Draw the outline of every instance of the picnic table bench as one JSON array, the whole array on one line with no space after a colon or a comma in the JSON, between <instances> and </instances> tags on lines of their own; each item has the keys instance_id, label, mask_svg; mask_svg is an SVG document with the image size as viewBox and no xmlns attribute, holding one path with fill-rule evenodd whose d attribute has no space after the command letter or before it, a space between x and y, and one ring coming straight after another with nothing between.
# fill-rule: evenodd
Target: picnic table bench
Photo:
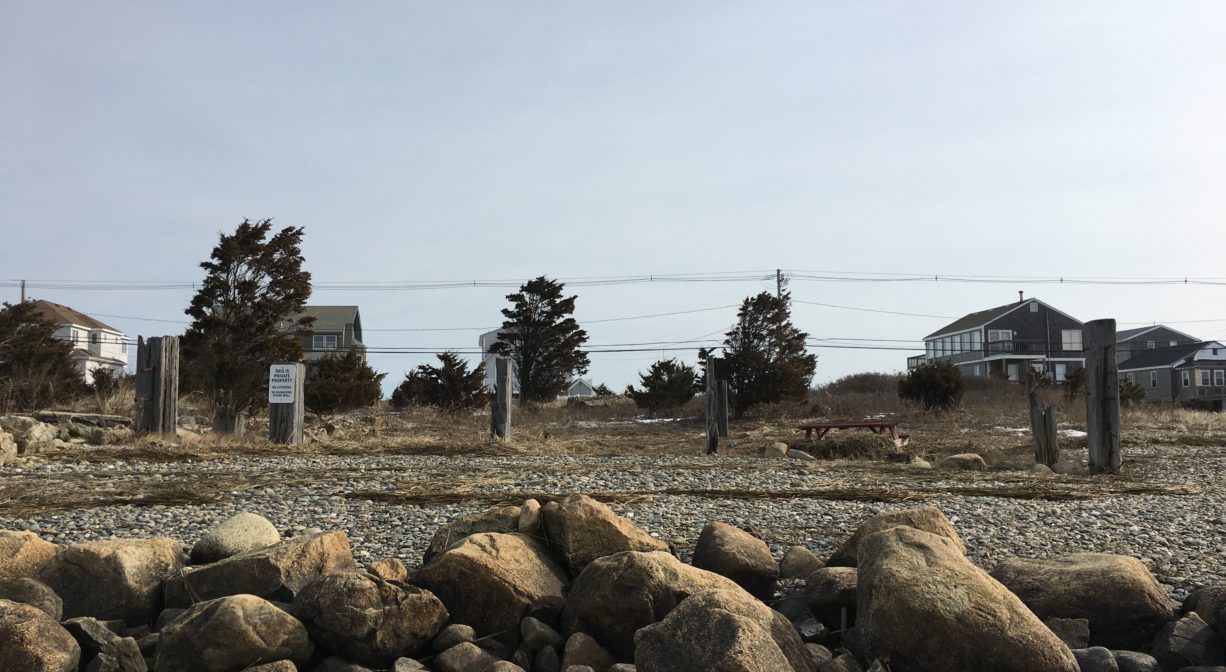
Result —
<instances>
[{"instance_id":1,"label":"picnic table bench","mask_svg":"<svg viewBox=\"0 0 1226 672\"><path fill-rule=\"evenodd\" d=\"M897 427L898 423L894 421L878 420L852 420L850 421L839 421L815 422L799 425L798 429L805 430L806 439L812 438L816 432L816 439L820 439L833 429L842 429L865 428L879 435L887 433L898 449L906 446L909 440L909 435L898 432Z\"/></svg>"}]
</instances>

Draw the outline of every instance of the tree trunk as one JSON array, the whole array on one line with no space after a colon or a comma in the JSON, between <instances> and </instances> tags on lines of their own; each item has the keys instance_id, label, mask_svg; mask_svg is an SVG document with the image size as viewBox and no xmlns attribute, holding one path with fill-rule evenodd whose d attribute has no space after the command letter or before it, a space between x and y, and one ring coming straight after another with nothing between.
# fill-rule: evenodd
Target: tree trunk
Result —
<instances>
[{"instance_id":1,"label":"tree trunk","mask_svg":"<svg viewBox=\"0 0 1226 672\"><path fill-rule=\"evenodd\" d=\"M246 413L242 411L237 411L225 405L218 405L215 410L213 422L213 430L218 433L239 436L244 436Z\"/></svg>"}]
</instances>

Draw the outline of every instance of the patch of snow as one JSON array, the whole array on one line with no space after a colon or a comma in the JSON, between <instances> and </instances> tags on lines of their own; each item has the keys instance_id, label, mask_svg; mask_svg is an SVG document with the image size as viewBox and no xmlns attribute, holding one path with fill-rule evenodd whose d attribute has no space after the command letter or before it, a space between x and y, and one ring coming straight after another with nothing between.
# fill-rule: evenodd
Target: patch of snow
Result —
<instances>
[{"instance_id":1,"label":"patch of snow","mask_svg":"<svg viewBox=\"0 0 1226 672\"><path fill-rule=\"evenodd\" d=\"M1087 433L1084 431L1072 429L1066 429L1064 430L1060 430L1057 432L1061 435L1066 436L1072 438L1079 438L1086 437Z\"/></svg>"}]
</instances>

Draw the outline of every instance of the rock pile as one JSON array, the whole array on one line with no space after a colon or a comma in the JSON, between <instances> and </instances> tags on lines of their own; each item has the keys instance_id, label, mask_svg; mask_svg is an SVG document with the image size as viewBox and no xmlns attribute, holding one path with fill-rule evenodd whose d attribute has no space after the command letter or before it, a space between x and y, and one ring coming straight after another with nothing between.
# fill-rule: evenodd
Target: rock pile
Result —
<instances>
[{"instance_id":1,"label":"rock pile","mask_svg":"<svg viewBox=\"0 0 1226 672\"><path fill-rule=\"evenodd\" d=\"M15 462L19 455L31 455L79 444L106 445L123 443L131 439L130 419L120 416L43 412L32 416L24 415L10 415L0 416L0 467L9 462Z\"/></svg>"},{"instance_id":2,"label":"rock pile","mask_svg":"<svg viewBox=\"0 0 1226 672\"><path fill-rule=\"evenodd\" d=\"M392 558L358 566L342 531L307 533L285 539L261 517L243 513L213 528L192 549L171 538L119 539L58 547L28 532L0 532L0 670L118 672L359 672L366 670L457 672L858 672L1133 671L1226 670L1226 585L1200 591L1178 609L1140 561L1120 556L1085 554L1042 560L1009 559L988 572L972 563L954 525L936 508L894 510L867 519L825 564L803 547L792 547L778 563L755 533L710 520L696 541L692 564L684 563L664 544L589 496L572 495L559 500L498 506L442 525L415 571Z\"/></svg>"}]
</instances>

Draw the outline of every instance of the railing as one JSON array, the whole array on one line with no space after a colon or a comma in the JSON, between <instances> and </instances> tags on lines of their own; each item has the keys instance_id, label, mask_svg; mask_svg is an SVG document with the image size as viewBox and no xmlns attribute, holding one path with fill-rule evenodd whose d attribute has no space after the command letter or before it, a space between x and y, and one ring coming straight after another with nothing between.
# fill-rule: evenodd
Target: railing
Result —
<instances>
[{"instance_id":1,"label":"railing","mask_svg":"<svg viewBox=\"0 0 1226 672\"><path fill-rule=\"evenodd\" d=\"M925 355L919 355L915 356L907 357L907 366L908 370L910 370L918 367L925 363L927 356Z\"/></svg>"}]
</instances>

